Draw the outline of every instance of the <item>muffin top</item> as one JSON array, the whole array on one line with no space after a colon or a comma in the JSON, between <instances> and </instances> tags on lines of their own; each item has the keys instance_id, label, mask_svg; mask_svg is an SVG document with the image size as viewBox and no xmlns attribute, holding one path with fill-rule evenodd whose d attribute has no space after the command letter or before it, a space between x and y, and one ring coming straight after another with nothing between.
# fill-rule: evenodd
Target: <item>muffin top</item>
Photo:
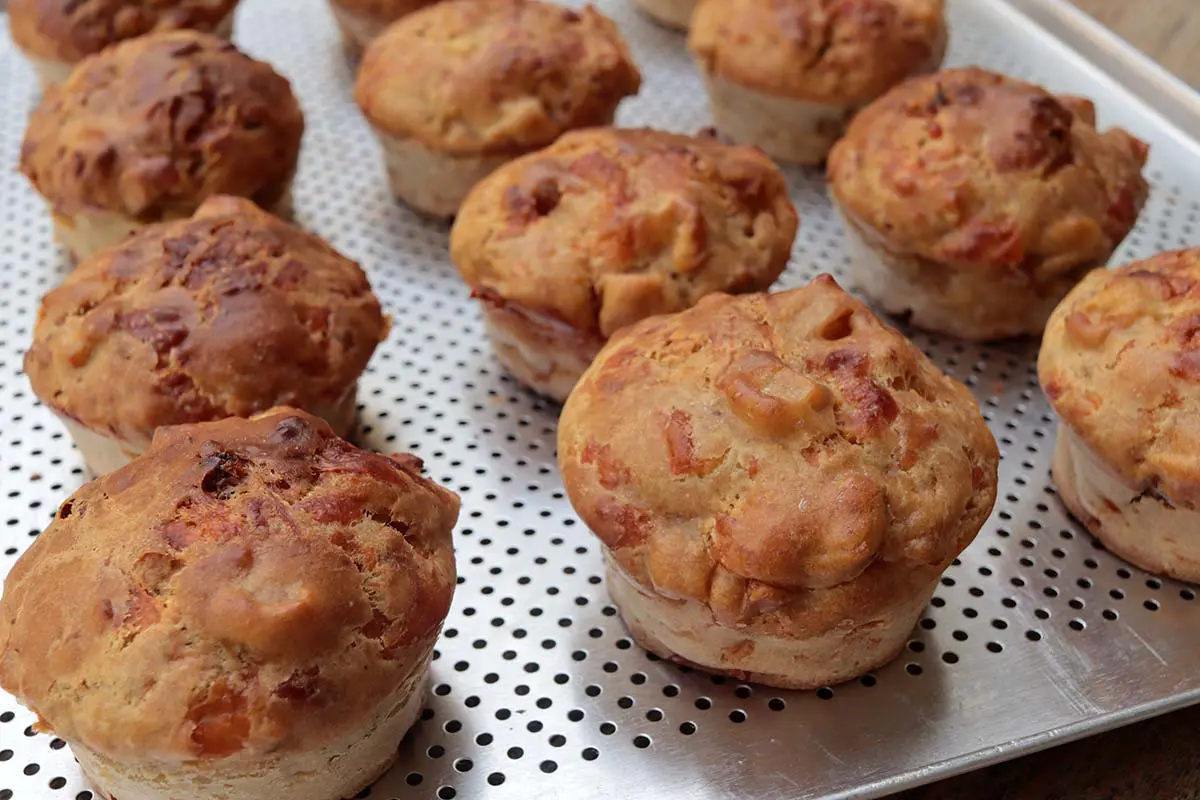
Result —
<instances>
[{"instance_id":1,"label":"muffin top","mask_svg":"<svg viewBox=\"0 0 1200 800\"><path fill-rule=\"evenodd\" d=\"M450 606L456 579L451 537L460 504L456 495L419 476L420 462L411 456L388 458L358 449L333 435L326 422L293 409L279 408L256 417L162 429L142 458L77 490L8 575L0 608L0 685L30 707L56 735L110 757L141 761L256 757L287 750L316 748L365 723L420 667Z\"/></svg>"},{"instance_id":2,"label":"muffin top","mask_svg":"<svg viewBox=\"0 0 1200 800\"><path fill-rule=\"evenodd\" d=\"M35 392L48 406L92 429L134 442L147 442L157 426L254 414L281 403L314 410L336 403L350 391L388 327L362 269L313 235L291 226L239 198L219 197L208 200L191 219L153 225L86 260L43 299L24 367Z\"/></svg>"},{"instance_id":3,"label":"muffin top","mask_svg":"<svg viewBox=\"0 0 1200 800\"><path fill-rule=\"evenodd\" d=\"M21 170L57 212L67 215L92 211L116 212L147 222L190 215L208 195L232 194L272 204L284 191L297 162L305 120L288 82L267 64L250 58L222 39L193 31L171 31L148 35L119 44L83 61L64 84L48 90L30 118L21 153Z\"/></svg>"},{"instance_id":4,"label":"muffin top","mask_svg":"<svg viewBox=\"0 0 1200 800\"><path fill-rule=\"evenodd\" d=\"M853 120L845 137L834 146L827 166L832 194L853 222L866 225L880 247L894 253L913 255L961 268L1025 273L1036 281L1105 262L1132 227L1148 195L1148 185L1141 173L1149 147L1119 128L1098 133L1092 104L1085 99L1053 96L1041 88L975 68L965 68L911 79L869 106Z\"/></svg>"},{"instance_id":5,"label":"muffin top","mask_svg":"<svg viewBox=\"0 0 1200 800\"><path fill-rule=\"evenodd\" d=\"M389 27L367 50L357 78L356 101L371 122L394 136L412 138L441 153L471 155L523 152L549 144L568 129L607 124L621 99L637 92L641 78L614 23L589 6L579 12L536 0L450 0L410 14Z\"/></svg>"},{"instance_id":6,"label":"muffin top","mask_svg":"<svg viewBox=\"0 0 1200 800\"><path fill-rule=\"evenodd\" d=\"M12 37L21 49L36 57L75 63L115 43L156 31L191 29L214 32L234 10L239 0L95 0L8 0L8 10Z\"/></svg>"},{"instance_id":7,"label":"muffin top","mask_svg":"<svg viewBox=\"0 0 1200 800\"><path fill-rule=\"evenodd\" d=\"M594 361L565 405L559 427L559 461L567 494L582 519L610 549L617 563L648 591L708 603L718 621L777 635L808 635L843 622L847 603L863 608L894 602L902 586L928 585L973 538L993 507L997 482L998 449L969 390L940 372L918 349L825 275L804 287L768 295L710 295L683 313L644 320L615 337Z\"/></svg>"},{"instance_id":8,"label":"muffin top","mask_svg":"<svg viewBox=\"0 0 1200 800\"><path fill-rule=\"evenodd\" d=\"M651 315L683 310L711 291L741 292L765 289L784 271L798 224L782 173L756 148L724 146L716 141L655 131L605 128L568 133L550 147L506 164L475 187L461 208L451 234L451 257L467 282L486 300L516 304L548 315L584 332L606 338L622 326Z\"/></svg>"},{"instance_id":9,"label":"muffin top","mask_svg":"<svg viewBox=\"0 0 1200 800\"><path fill-rule=\"evenodd\" d=\"M688 46L706 72L759 92L796 99L835 104L860 104L868 102L910 75L937 69L946 51L947 31L942 0L702 0L692 16Z\"/></svg>"},{"instance_id":10,"label":"muffin top","mask_svg":"<svg viewBox=\"0 0 1200 800\"><path fill-rule=\"evenodd\" d=\"M1111 469L1129 483L1150 490L1160 490L1169 500L1200 509L1200 248L1160 254L1115 270L1096 269L1085 277L1056 309L1047 326L1038 363L1039 376L1043 389L1059 416Z\"/></svg>"}]
</instances>

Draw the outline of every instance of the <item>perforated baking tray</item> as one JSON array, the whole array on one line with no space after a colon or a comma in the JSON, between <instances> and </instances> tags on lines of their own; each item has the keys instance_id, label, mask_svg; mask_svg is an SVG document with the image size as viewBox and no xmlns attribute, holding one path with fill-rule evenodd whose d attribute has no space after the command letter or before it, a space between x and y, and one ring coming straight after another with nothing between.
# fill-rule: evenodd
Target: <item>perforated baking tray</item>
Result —
<instances>
[{"instance_id":1,"label":"perforated baking tray","mask_svg":"<svg viewBox=\"0 0 1200 800\"><path fill-rule=\"evenodd\" d=\"M942 367L974 388L1001 446L1000 495L994 515L972 547L953 565L900 660L854 684L795 694L708 677L651 658L632 643L605 594L597 546L566 503L554 464L556 412L505 377L488 350L477 313L446 257L446 227L422 221L389 199L375 144L350 98L351 81L330 16L320 0L246 0L237 38L250 51L275 63L293 79L310 121L296 191L299 220L363 263L396 324L365 376L359 438L366 447L420 454L432 476L461 492L465 504L457 539L461 584L433 665L433 692L394 769L368 793L378 798L735 798L874 797L1200 701L1200 607L1195 588L1150 577L1110 556L1064 514L1047 477L1055 422L1036 385L1034 344L982 348L916 333L915 339ZM1200 105L1188 90L1054 0L950 0L953 65L973 62L1097 99L1103 124L1120 124L1154 144L1149 167L1155 193L1117 260L1200 243L1200 146ZM85 477L78 455L55 420L34 399L20 368L39 296L66 274L42 205L19 174L0 170L0 575ZM646 22L623 0L600 0L629 38L647 79L640 96L622 108L620 121L692 132L710 121L681 37ZM0 693L0 800L91 797L63 741L32 733L32 715ZM823 271L842 273L846 260L818 171L789 172L802 224L785 287ZM26 116L38 96L32 72L8 43L6 22L0 48L0 163L15 164Z\"/></svg>"}]
</instances>

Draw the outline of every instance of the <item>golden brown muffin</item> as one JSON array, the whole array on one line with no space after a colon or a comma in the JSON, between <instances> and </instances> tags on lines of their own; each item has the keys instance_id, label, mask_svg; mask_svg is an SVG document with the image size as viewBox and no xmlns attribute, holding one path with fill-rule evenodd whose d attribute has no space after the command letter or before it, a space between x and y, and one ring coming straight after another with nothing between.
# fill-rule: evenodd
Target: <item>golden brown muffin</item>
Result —
<instances>
[{"instance_id":1,"label":"golden brown muffin","mask_svg":"<svg viewBox=\"0 0 1200 800\"><path fill-rule=\"evenodd\" d=\"M66 83L47 92L30 119L21 153L21 169L52 209L57 237L78 260L149 223L189 217L207 197L224 194L248 197L268 209L286 204L304 129L304 117L287 81L267 64L249 58L223 39L189 30L156 33L121 43L81 62Z\"/></svg>"},{"instance_id":2,"label":"golden brown muffin","mask_svg":"<svg viewBox=\"0 0 1200 800\"><path fill-rule=\"evenodd\" d=\"M1061 420L1052 471L1063 504L1110 550L1145 570L1183 580L1200 583L1200 248L1160 254L1115 270L1097 269L1084 278L1053 313L1046 329L1038 365L1042 387Z\"/></svg>"},{"instance_id":3,"label":"golden brown muffin","mask_svg":"<svg viewBox=\"0 0 1200 800\"><path fill-rule=\"evenodd\" d=\"M828 171L831 198L842 213L854 259L851 266L861 290L890 313L911 314L914 325L970 339L985 340L1040 333L1052 309L1085 273L1105 263L1133 226L1149 192L1141 172L1149 147L1119 128L1098 133L1092 103L1077 97L1055 97L1039 87L971 67L910 80L861 112L830 156Z\"/></svg>"},{"instance_id":4,"label":"golden brown muffin","mask_svg":"<svg viewBox=\"0 0 1200 800\"><path fill-rule=\"evenodd\" d=\"M34 65L45 88L64 82L78 62L116 43L157 31L192 29L210 33L229 39L232 35L236 0L84 0L9 0L8 7L11 35L14 41Z\"/></svg>"},{"instance_id":5,"label":"golden brown muffin","mask_svg":"<svg viewBox=\"0 0 1200 800\"><path fill-rule=\"evenodd\" d=\"M356 60L360 58L366 47L392 23L404 16L434 3L439 0L330 0L330 7L340 30L347 55Z\"/></svg>"},{"instance_id":6,"label":"golden brown muffin","mask_svg":"<svg viewBox=\"0 0 1200 800\"><path fill-rule=\"evenodd\" d=\"M902 648L945 568L972 541L994 506L997 482L998 449L969 390L940 372L916 347L823 275L805 287L770 295L710 295L689 311L641 321L612 340L587 371L563 409L558 436L559 465L572 506L605 546L609 591L638 643L664 658L782 688L808 688L850 680L891 660Z\"/></svg>"},{"instance_id":7,"label":"golden brown muffin","mask_svg":"<svg viewBox=\"0 0 1200 800\"><path fill-rule=\"evenodd\" d=\"M799 222L781 172L758 150L657 131L606 128L568 133L550 147L512 162L485 179L468 197L451 232L451 258L482 304L492 345L501 363L526 385L561 402L607 339L622 327L651 315L684 310L708 293L758 291L769 287L786 267Z\"/></svg>"},{"instance_id":8,"label":"golden brown muffin","mask_svg":"<svg viewBox=\"0 0 1200 800\"><path fill-rule=\"evenodd\" d=\"M820 164L857 110L910 76L938 69L947 48L947 27L942 0L702 0L694 13L688 44L705 78L717 127L738 142L756 145L779 160L803 164Z\"/></svg>"},{"instance_id":9,"label":"golden brown muffin","mask_svg":"<svg viewBox=\"0 0 1200 800\"><path fill-rule=\"evenodd\" d=\"M61 285L44 296L24 366L37 397L63 419L93 472L100 475L125 463L146 447L157 427L253 414L277 405L294 405L326 419L339 435L348 436L354 426L357 381L378 343L386 336L387 322L362 270L316 236L289 225L240 198L218 197L206 201L193 218L149 227L82 263Z\"/></svg>"},{"instance_id":10,"label":"golden brown muffin","mask_svg":"<svg viewBox=\"0 0 1200 800\"><path fill-rule=\"evenodd\" d=\"M411 14L389 27L369 48L357 78L356 99L382 143L392 189L399 199L430 215L451 217L473 185L507 160L548 145L568 130L610 123L621 99L638 91L641 78L614 23L589 6L579 12L536 0L450 0Z\"/></svg>"},{"instance_id":11,"label":"golden brown muffin","mask_svg":"<svg viewBox=\"0 0 1200 800\"><path fill-rule=\"evenodd\" d=\"M60 507L55 519L9 573L0 605L0 685L38 714L41 725L67 741L90 782L104 797L143 800L208 797L236 800L289 797L331 800L352 797L392 764L400 741L421 707L432 649L454 593L455 571L451 534L460 507L456 495L419 476L420 462L411 456L386 457L362 451L336 437L323 420L283 407L256 417L161 429L148 452L127 467L84 486Z\"/></svg>"}]
</instances>

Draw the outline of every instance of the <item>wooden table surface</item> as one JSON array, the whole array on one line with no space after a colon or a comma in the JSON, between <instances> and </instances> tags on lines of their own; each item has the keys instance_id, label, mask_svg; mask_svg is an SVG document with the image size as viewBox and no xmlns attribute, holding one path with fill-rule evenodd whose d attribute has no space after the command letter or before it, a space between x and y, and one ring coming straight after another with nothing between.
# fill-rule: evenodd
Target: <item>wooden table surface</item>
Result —
<instances>
[{"instance_id":1,"label":"wooden table surface","mask_svg":"<svg viewBox=\"0 0 1200 800\"><path fill-rule=\"evenodd\" d=\"M897 800L1130 800L1200 800L1200 706L935 784L899 795ZM1071 0L1195 88L1200 88L1200 0Z\"/></svg>"}]
</instances>

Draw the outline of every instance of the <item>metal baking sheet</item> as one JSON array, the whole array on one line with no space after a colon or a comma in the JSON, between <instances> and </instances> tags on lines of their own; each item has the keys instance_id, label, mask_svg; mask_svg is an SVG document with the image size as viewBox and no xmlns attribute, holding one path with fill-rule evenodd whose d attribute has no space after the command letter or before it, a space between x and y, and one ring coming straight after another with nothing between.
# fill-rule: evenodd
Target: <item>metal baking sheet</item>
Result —
<instances>
[{"instance_id":1,"label":"metal baking sheet","mask_svg":"<svg viewBox=\"0 0 1200 800\"><path fill-rule=\"evenodd\" d=\"M598 548L565 501L554 464L555 412L507 378L489 353L479 317L446 257L447 230L398 207L387 195L378 152L350 97L351 80L328 12L319 0L248 0L240 14L238 39L248 50L275 63L293 79L310 121L296 193L299 220L363 263L396 324L365 377L359 441L377 450L410 450L425 459L431 475L462 493L464 508L457 539L461 584L433 665L433 687L422 720L401 746L398 765L368 793L378 798L751 798L872 797L1019 755L1200 701L1200 607L1194 587L1150 577L1107 554L1064 513L1047 478L1055 423L1035 383L1035 344L983 348L918 333L914 338L945 369L974 388L1003 450L998 505L978 540L949 571L902 658L861 682L808 693L790 693L708 677L651 658L633 645L605 594ZM1097 99L1103 124L1121 124L1153 144L1149 170L1155 193L1117 260L1200 243L1200 148L1183 130L1200 119L1196 97L1050 0L950 0L953 64L976 63ZM3 575L63 501L85 478L79 457L52 416L34 401L20 367L39 296L66 273L42 205L20 176L6 169L0 173L0 569ZM710 121L681 37L644 21L624 0L601 0L600 6L619 21L647 78L641 95L623 107L619 121L693 132ZM0 694L0 800L91 797L63 742L31 732L33 716ZM846 260L818 171L789 172L802 226L784 287L825 271L841 274ZM0 163L15 164L27 112L38 98L31 70L8 43L5 27L0 56ZM1107 60L1102 70L1062 43L1048 29Z\"/></svg>"}]
</instances>

